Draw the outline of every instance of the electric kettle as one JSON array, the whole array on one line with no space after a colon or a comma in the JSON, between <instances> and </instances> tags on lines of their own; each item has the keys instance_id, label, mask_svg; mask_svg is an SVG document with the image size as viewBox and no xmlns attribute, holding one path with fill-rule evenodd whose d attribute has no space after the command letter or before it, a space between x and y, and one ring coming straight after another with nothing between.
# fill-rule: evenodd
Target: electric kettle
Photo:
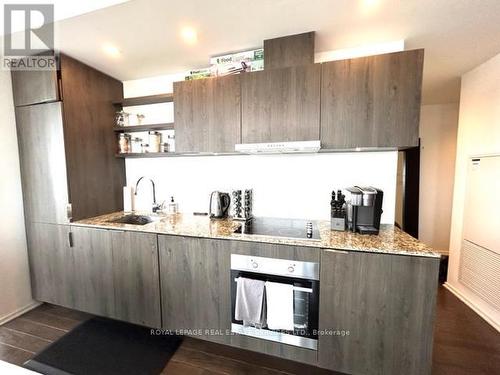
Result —
<instances>
[{"instance_id":1,"label":"electric kettle","mask_svg":"<svg viewBox=\"0 0 500 375\"><path fill-rule=\"evenodd\" d=\"M209 216L212 218L223 218L227 217L230 205L230 194L217 191L213 191L210 196L209 211Z\"/></svg>"}]
</instances>

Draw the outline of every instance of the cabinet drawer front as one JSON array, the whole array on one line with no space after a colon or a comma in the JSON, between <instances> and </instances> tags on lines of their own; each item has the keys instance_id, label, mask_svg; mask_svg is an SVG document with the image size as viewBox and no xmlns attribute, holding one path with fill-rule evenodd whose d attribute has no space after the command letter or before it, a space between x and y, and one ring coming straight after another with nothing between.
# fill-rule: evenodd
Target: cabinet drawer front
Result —
<instances>
[{"instance_id":1,"label":"cabinet drawer front","mask_svg":"<svg viewBox=\"0 0 500 375\"><path fill-rule=\"evenodd\" d=\"M228 241L230 244L232 254L238 254L255 256L305 262L314 262L319 263L320 259L320 249L313 247L305 247L289 245L275 244L246 241Z\"/></svg>"}]
</instances>

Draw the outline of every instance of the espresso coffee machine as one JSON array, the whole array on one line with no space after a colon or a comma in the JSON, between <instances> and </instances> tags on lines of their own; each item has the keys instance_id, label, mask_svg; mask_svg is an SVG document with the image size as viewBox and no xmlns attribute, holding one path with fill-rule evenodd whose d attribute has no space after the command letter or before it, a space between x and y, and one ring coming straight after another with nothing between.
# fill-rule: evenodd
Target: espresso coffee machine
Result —
<instances>
[{"instance_id":1,"label":"espresso coffee machine","mask_svg":"<svg viewBox=\"0 0 500 375\"><path fill-rule=\"evenodd\" d=\"M378 234L379 232L382 211L383 195L383 191L373 187L364 187L354 186L346 189L348 196L346 197L347 209L347 224L348 230L361 233L362 234Z\"/></svg>"}]
</instances>

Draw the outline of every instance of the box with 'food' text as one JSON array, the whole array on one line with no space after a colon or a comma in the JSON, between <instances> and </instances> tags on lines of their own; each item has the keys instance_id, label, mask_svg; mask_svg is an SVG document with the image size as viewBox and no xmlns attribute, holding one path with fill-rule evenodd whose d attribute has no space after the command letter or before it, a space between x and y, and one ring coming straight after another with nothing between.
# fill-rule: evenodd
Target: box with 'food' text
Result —
<instances>
[{"instance_id":1,"label":"box with 'food' text","mask_svg":"<svg viewBox=\"0 0 500 375\"><path fill-rule=\"evenodd\" d=\"M258 71L264 69L264 51L261 47L260 49L245 51L213 57L210 60L210 64L213 72L218 76L233 74L244 72Z\"/></svg>"}]
</instances>

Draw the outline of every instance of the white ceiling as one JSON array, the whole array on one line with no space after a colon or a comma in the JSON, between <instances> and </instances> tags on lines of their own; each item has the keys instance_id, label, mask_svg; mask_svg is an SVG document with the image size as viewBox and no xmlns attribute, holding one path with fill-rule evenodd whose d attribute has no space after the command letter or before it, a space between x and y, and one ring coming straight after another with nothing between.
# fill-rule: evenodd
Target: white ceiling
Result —
<instances>
[{"instance_id":1,"label":"white ceiling","mask_svg":"<svg viewBox=\"0 0 500 375\"><path fill-rule=\"evenodd\" d=\"M128 80L172 73L208 66L208 56L261 46L263 39L316 30L316 52L396 40L405 39L407 49L425 48L424 87L424 103L456 102L459 98L460 75L500 52L500 1L495 0L244 0L134 0L61 21L56 22L56 45L63 51L121 80ZM187 25L198 29L199 39L197 45L186 45L179 36L180 28ZM113 58L103 54L102 47L106 42L115 45L122 51L120 58ZM363 6L364 2L379 3L369 9Z\"/></svg>"},{"instance_id":2,"label":"white ceiling","mask_svg":"<svg viewBox=\"0 0 500 375\"><path fill-rule=\"evenodd\" d=\"M5 4L18 4L22 5L27 4L54 4L54 21L58 21L90 12L128 1L129 0L84 0L86 1L78 0L53 0L49 1L45 0L0 0L0 35L4 35L4 19L3 12ZM19 23L20 19L13 19L13 23L10 32L17 32L25 29L24 21Z\"/></svg>"}]
</instances>

